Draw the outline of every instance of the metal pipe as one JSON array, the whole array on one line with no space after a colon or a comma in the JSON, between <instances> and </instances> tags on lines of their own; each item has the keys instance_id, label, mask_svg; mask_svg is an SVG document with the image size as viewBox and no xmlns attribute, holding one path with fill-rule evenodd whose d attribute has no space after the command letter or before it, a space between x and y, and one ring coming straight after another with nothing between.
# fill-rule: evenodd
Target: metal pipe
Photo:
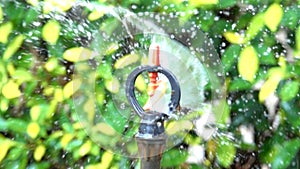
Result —
<instances>
[{"instance_id":1,"label":"metal pipe","mask_svg":"<svg viewBox=\"0 0 300 169\"><path fill-rule=\"evenodd\" d=\"M141 160L141 169L160 169L160 164L162 156L163 151L166 143L166 136L163 123L163 118L164 118L161 113L150 111L143 115L140 124L139 131L136 136L136 140L138 145L139 155L139 156Z\"/></svg>"},{"instance_id":2,"label":"metal pipe","mask_svg":"<svg viewBox=\"0 0 300 169\"><path fill-rule=\"evenodd\" d=\"M140 138L136 138L138 145L139 153L141 161L141 169L160 169L161 160L164 147L165 147L165 138L160 139L158 138L148 139Z\"/></svg>"}]
</instances>

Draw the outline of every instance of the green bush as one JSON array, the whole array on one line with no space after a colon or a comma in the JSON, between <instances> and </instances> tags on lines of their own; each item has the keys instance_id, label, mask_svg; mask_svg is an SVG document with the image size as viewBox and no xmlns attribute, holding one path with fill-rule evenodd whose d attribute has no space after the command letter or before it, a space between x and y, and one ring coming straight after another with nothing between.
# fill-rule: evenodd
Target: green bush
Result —
<instances>
[{"instance_id":1,"label":"green bush","mask_svg":"<svg viewBox=\"0 0 300 169\"><path fill-rule=\"evenodd\" d=\"M185 162L188 156L187 150L176 147L164 154L162 163L163 167L188 168L260 168L264 165L274 169L299 168L300 128L300 94L299 89L300 77L300 12L299 3L291 0L246 0L242 1L232 0L192 0L188 1L176 0L148 1L142 0L112 1L100 0L92 3L108 6L120 6L135 12L152 12L163 13L186 12L179 18L183 23L194 22L208 36L212 39L214 46L221 58L226 76L226 91L227 101L223 119L218 128L218 135L208 140L199 139L197 135L191 132L185 137L183 145L187 146L196 145L205 145L205 158L201 165L189 164ZM104 13L83 8L80 13L76 13L74 0L65 0L63 4L55 0L46 0L41 3L37 0L15 1L4 0L0 5L0 122L0 168L82 168L131 168L138 165L137 160L111 154L94 143L82 128L75 112L72 97L76 92L72 85L77 82L73 79L74 69L74 64L79 58L73 57L82 52L90 52L87 46L88 40L85 33L97 29L101 23L107 22L109 26L101 28L108 33L117 28L112 21L106 20ZM97 76L101 81L98 89L102 96L96 101L103 104L103 96L108 100L112 98L105 95L113 91L106 83L110 83L112 79L111 74L114 68L108 63L98 67ZM253 142L246 142L242 127L250 128L253 132ZM79 22L85 23L83 29L78 26Z\"/></svg>"}]
</instances>

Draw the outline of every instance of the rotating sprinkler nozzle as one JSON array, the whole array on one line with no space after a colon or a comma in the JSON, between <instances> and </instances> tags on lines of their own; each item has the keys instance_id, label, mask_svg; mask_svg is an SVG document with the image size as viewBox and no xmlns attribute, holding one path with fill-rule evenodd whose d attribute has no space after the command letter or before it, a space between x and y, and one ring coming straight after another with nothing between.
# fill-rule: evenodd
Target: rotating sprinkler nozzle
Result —
<instances>
[{"instance_id":1,"label":"rotating sprinkler nozzle","mask_svg":"<svg viewBox=\"0 0 300 169\"><path fill-rule=\"evenodd\" d=\"M141 157L141 169L159 169L162 155L166 142L167 135L165 133L164 125L164 121L169 118L173 111L179 104L181 93L179 83L174 75L168 70L160 66L143 66L135 69L128 77L126 84L126 95L129 102L133 108L135 112L139 115L141 119L139 129L136 138L138 146L139 154L140 159ZM163 112L148 110L145 111L139 104L136 98L134 91L134 85L137 77L143 72L154 73L160 73L166 76L171 86L171 97L169 105L169 112Z\"/></svg>"}]
</instances>

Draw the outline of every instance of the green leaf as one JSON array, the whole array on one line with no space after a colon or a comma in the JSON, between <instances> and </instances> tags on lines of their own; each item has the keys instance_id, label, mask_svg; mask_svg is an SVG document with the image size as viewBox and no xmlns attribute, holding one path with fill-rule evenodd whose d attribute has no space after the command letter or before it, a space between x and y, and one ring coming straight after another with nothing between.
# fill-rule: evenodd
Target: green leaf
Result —
<instances>
[{"instance_id":1,"label":"green leaf","mask_svg":"<svg viewBox=\"0 0 300 169\"><path fill-rule=\"evenodd\" d=\"M300 147L300 139L292 139L294 140L290 140L283 143L282 147L280 147L280 149L274 157L274 158L271 164L272 168L280 169L284 169L288 167L298 151Z\"/></svg>"},{"instance_id":2,"label":"green leaf","mask_svg":"<svg viewBox=\"0 0 300 169\"><path fill-rule=\"evenodd\" d=\"M234 159L236 153L236 149L233 142L226 137L224 136L218 140L216 154L217 159L220 165L226 168L228 168L232 163Z\"/></svg>"},{"instance_id":3,"label":"green leaf","mask_svg":"<svg viewBox=\"0 0 300 169\"><path fill-rule=\"evenodd\" d=\"M238 78L234 79L234 80L230 82L229 88L229 92L238 91L248 90L251 89L252 85L251 83L245 80Z\"/></svg>"},{"instance_id":4,"label":"green leaf","mask_svg":"<svg viewBox=\"0 0 300 169\"><path fill-rule=\"evenodd\" d=\"M300 25L296 31L296 50L300 50Z\"/></svg>"},{"instance_id":5,"label":"green leaf","mask_svg":"<svg viewBox=\"0 0 300 169\"><path fill-rule=\"evenodd\" d=\"M253 82L256 74L259 68L259 60L257 54L255 50L252 46L246 46L241 52L238 63L238 70L240 75L246 80Z\"/></svg>"},{"instance_id":6,"label":"green leaf","mask_svg":"<svg viewBox=\"0 0 300 169\"><path fill-rule=\"evenodd\" d=\"M29 169L46 169L51 168L51 164L52 163L48 162L42 161L44 162L34 163L29 165L28 168Z\"/></svg>"},{"instance_id":7,"label":"green leaf","mask_svg":"<svg viewBox=\"0 0 300 169\"><path fill-rule=\"evenodd\" d=\"M254 16L250 22L246 32L246 37L247 41L248 41L254 38L258 33L259 32L261 31L264 26L264 14L258 14Z\"/></svg>"},{"instance_id":8,"label":"green leaf","mask_svg":"<svg viewBox=\"0 0 300 169\"><path fill-rule=\"evenodd\" d=\"M8 40L9 35L12 31L13 30L13 26L12 22L8 22L3 24L0 26L0 36L1 34L0 38L0 42L6 44Z\"/></svg>"},{"instance_id":9,"label":"green leaf","mask_svg":"<svg viewBox=\"0 0 300 169\"><path fill-rule=\"evenodd\" d=\"M287 119L287 122L291 124L292 126L296 128L300 126L300 116L299 114L300 110L298 106L294 102L290 101L288 102L284 101L280 103L281 107L284 111Z\"/></svg>"},{"instance_id":10,"label":"green leaf","mask_svg":"<svg viewBox=\"0 0 300 169\"><path fill-rule=\"evenodd\" d=\"M289 7L284 9L284 13L281 23L281 25L286 27L292 30L296 28L294 27L298 27L297 26L300 14L300 12L299 7L295 4L291 7Z\"/></svg>"},{"instance_id":11,"label":"green leaf","mask_svg":"<svg viewBox=\"0 0 300 169\"><path fill-rule=\"evenodd\" d=\"M246 14L242 14L239 18L239 21L238 19L236 24L237 24L236 28L239 29L237 30L244 29L248 26L249 26L249 24L251 20L253 17L254 16L250 13L244 13Z\"/></svg>"},{"instance_id":12,"label":"green leaf","mask_svg":"<svg viewBox=\"0 0 300 169\"><path fill-rule=\"evenodd\" d=\"M219 2L217 6L220 8L228 8L234 6L236 4L237 0L219 0Z\"/></svg>"},{"instance_id":13,"label":"green leaf","mask_svg":"<svg viewBox=\"0 0 300 169\"><path fill-rule=\"evenodd\" d=\"M225 51L222 57L222 61L224 68L224 69L227 73L231 68L232 70L232 67L237 60L238 57L240 53L241 47L238 45L232 45L228 47Z\"/></svg>"},{"instance_id":14,"label":"green leaf","mask_svg":"<svg viewBox=\"0 0 300 169\"><path fill-rule=\"evenodd\" d=\"M61 27L60 29L60 24L55 20L49 20L44 26L42 30L42 36L45 41L52 45L56 44L57 41L59 37L60 31Z\"/></svg>"},{"instance_id":15,"label":"green leaf","mask_svg":"<svg viewBox=\"0 0 300 169\"><path fill-rule=\"evenodd\" d=\"M275 3L271 5L270 5L268 9L266 11L264 17L264 21L267 27L273 32L275 32L276 31L279 24L282 18L283 14L283 10L281 6L279 4Z\"/></svg>"},{"instance_id":16,"label":"green leaf","mask_svg":"<svg viewBox=\"0 0 300 169\"><path fill-rule=\"evenodd\" d=\"M18 35L18 36L14 38L5 51L3 55L3 60L5 61L9 59L21 46L23 42L23 40L26 38L22 35Z\"/></svg>"},{"instance_id":17,"label":"green leaf","mask_svg":"<svg viewBox=\"0 0 300 169\"><path fill-rule=\"evenodd\" d=\"M0 24L2 22L3 18L3 11L1 7L0 8Z\"/></svg>"},{"instance_id":18,"label":"green leaf","mask_svg":"<svg viewBox=\"0 0 300 169\"><path fill-rule=\"evenodd\" d=\"M186 151L174 149L172 149L164 153L162 158L161 165L163 167L170 167L177 166L185 162L188 156L188 152Z\"/></svg>"},{"instance_id":19,"label":"green leaf","mask_svg":"<svg viewBox=\"0 0 300 169\"><path fill-rule=\"evenodd\" d=\"M18 133L26 133L27 124L24 120L18 119L11 119L6 121L7 123L7 127L10 131Z\"/></svg>"},{"instance_id":20,"label":"green leaf","mask_svg":"<svg viewBox=\"0 0 300 169\"><path fill-rule=\"evenodd\" d=\"M288 81L288 82L284 84L284 85L280 90L279 94L280 98L284 101L288 101L294 98L298 94L299 88L299 82L295 81Z\"/></svg>"},{"instance_id":21,"label":"green leaf","mask_svg":"<svg viewBox=\"0 0 300 169\"><path fill-rule=\"evenodd\" d=\"M127 118L123 111L122 115L117 108L111 100L110 102L106 104L106 107L103 114L102 113L104 121L110 125L114 130L120 133L122 133L124 129L124 127L127 122L127 121L123 119L125 119Z\"/></svg>"},{"instance_id":22,"label":"green leaf","mask_svg":"<svg viewBox=\"0 0 300 169\"><path fill-rule=\"evenodd\" d=\"M273 50L272 51L271 47L268 47L268 46L259 44L260 45L255 45L254 47L257 52L259 58L260 64L271 65L277 65L277 60L275 58Z\"/></svg>"},{"instance_id":23,"label":"green leaf","mask_svg":"<svg viewBox=\"0 0 300 169\"><path fill-rule=\"evenodd\" d=\"M11 161L13 161L18 160L18 159L22 154L23 151L24 153L24 147L19 145L17 146L16 146L11 149L10 150L9 154L6 156L6 160L7 159Z\"/></svg>"},{"instance_id":24,"label":"green leaf","mask_svg":"<svg viewBox=\"0 0 300 169\"><path fill-rule=\"evenodd\" d=\"M104 63L100 65L99 65L97 69L97 72L101 78L106 79L111 79L112 77L112 68L108 63Z\"/></svg>"},{"instance_id":25,"label":"green leaf","mask_svg":"<svg viewBox=\"0 0 300 169\"><path fill-rule=\"evenodd\" d=\"M17 70L16 70L14 74L12 75L12 79L13 78L20 84L24 82L32 80L32 75L29 71L22 68L21 68Z\"/></svg>"}]
</instances>

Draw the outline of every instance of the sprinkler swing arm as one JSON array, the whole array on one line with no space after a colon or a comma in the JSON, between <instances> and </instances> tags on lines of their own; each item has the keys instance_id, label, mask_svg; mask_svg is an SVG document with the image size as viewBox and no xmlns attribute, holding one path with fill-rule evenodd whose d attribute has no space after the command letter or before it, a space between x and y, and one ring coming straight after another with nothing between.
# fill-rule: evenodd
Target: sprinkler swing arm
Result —
<instances>
[{"instance_id":1,"label":"sprinkler swing arm","mask_svg":"<svg viewBox=\"0 0 300 169\"><path fill-rule=\"evenodd\" d=\"M174 109L179 106L179 104L181 93L179 83L174 75L168 70L160 66L140 66L133 70L129 76L126 82L126 95L128 100L130 104L141 119L139 129L136 138L138 146L139 154L141 161L141 169L159 169L162 155L166 142L167 135L165 134L164 123L165 120L172 116ZM171 93L171 97L169 105L169 111L167 112L145 111L139 104L137 100L134 92L134 88L135 82L138 76L143 72L154 73L160 73L166 76L170 83L172 89Z\"/></svg>"}]
</instances>

